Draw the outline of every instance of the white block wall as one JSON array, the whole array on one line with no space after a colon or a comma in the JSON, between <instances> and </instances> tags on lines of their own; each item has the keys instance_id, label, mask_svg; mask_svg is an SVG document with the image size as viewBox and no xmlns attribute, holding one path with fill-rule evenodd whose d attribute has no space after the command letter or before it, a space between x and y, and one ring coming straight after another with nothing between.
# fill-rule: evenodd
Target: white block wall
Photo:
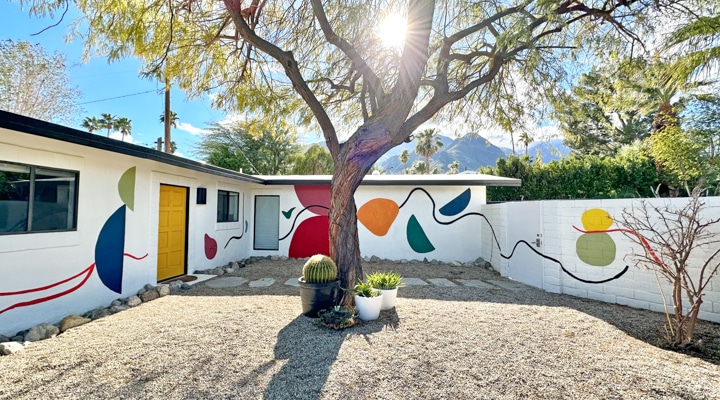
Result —
<instances>
[{"instance_id":1,"label":"white block wall","mask_svg":"<svg viewBox=\"0 0 720 400\"><path fill-rule=\"evenodd\" d=\"M587 210L597 208L605 210L615 219L619 218L623 209L639 205L639 200L619 199L615 200L576 200L542 201L542 222L539 228L543 238L539 251L546 256L559 260L569 272L581 279L598 281L610 278L621 272L625 266L629 266L628 271L617 279L599 284L581 282L563 271L557 263L538 256L528 265L521 266L529 275L532 268L543 268L541 288L549 292L560 293L660 312L664 312L663 298L654 273L634 264L630 257L634 244L621 233L609 233L616 244L616 257L609 266L599 267L586 264L577 256L576 243L582 233L573 229L573 225L582 229L581 215ZM506 224L508 212L508 203L483 205L481 209L495 229L503 248L503 254L508 255L512 247L520 238L512 236L511 231ZM513 279L525 282L529 279L516 268L511 268L512 259L506 260L501 257L495 246L491 246L489 228L483 227L483 256L504 276L508 276L513 269ZM720 276L716 275L706 289L699 315L701 319L720 322ZM720 218L720 197L709 197L702 200L706 203L702 218ZM647 199L650 204L660 206L668 204L673 208L682 208L688 199L677 198L673 199ZM717 248L695 250L692 261L696 265L701 265L705 258ZM672 299L669 284L660 277L667 304L672 311ZM720 224L712 227L712 231L720 234ZM513 212L517 212L518 203L514 203ZM528 210L533 202L526 202ZM619 227L614 223L610 229ZM636 248L636 252L642 252L641 248Z\"/></svg>"}]
</instances>

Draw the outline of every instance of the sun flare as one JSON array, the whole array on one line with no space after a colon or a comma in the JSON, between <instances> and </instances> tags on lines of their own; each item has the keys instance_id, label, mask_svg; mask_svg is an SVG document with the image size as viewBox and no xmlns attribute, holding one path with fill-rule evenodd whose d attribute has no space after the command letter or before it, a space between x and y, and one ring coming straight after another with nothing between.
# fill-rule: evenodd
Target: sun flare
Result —
<instances>
[{"instance_id":1,"label":"sun flare","mask_svg":"<svg viewBox=\"0 0 720 400\"><path fill-rule=\"evenodd\" d=\"M402 16L398 14L390 14L379 24L378 36L382 41L385 46L393 48L400 48L404 45L407 26L407 20Z\"/></svg>"}]
</instances>

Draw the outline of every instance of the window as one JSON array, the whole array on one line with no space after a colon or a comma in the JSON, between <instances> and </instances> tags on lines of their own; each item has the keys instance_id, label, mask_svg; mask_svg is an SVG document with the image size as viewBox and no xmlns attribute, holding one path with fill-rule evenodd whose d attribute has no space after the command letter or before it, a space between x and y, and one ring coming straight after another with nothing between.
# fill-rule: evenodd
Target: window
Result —
<instances>
[{"instance_id":1,"label":"window","mask_svg":"<svg viewBox=\"0 0 720 400\"><path fill-rule=\"evenodd\" d=\"M238 222L239 193L222 190L218 190L217 222Z\"/></svg>"},{"instance_id":2,"label":"window","mask_svg":"<svg viewBox=\"0 0 720 400\"><path fill-rule=\"evenodd\" d=\"M58 170L41 167L18 164L0 161L0 234L31 232L62 231L76 229L77 190L78 172Z\"/></svg>"},{"instance_id":3,"label":"window","mask_svg":"<svg viewBox=\"0 0 720 400\"><path fill-rule=\"evenodd\" d=\"M254 250L278 250L279 246L279 196L267 196L264 195L255 197L255 238Z\"/></svg>"}]
</instances>

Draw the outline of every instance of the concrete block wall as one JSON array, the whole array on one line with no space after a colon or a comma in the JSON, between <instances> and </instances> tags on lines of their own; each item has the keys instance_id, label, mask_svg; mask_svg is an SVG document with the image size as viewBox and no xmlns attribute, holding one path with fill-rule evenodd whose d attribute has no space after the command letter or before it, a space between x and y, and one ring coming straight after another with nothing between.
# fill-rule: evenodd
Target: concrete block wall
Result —
<instances>
[{"instance_id":1,"label":"concrete block wall","mask_svg":"<svg viewBox=\"0 0 720 400\"><path fill-rule=\"evenodd\" d=\"M554 259L558 262L537 255L529 265L514 265L515 259L506 260L491 248L490 235L484 232L490 228L483 228L485 242L482 247L484 257L492 262L496 269L505 276L512 270L512 278L529 283L531 272L536 268L543 268L541 288L549 292L560 293L664 313L666 305L672 310L671 285L660 275L661 291L655 273L635 264L631 256L634 251L640 253L644 250L633 243L620 232L607 232L615 246L614 254L606 248L605 253L597 252L593 245L578 245L578 241L583 233L575 229L594 230L583 226L583 214L592 209L604 210L612 219L619 219L624 209L640 206L640 200L628 199L608 200L561 200L540 202L542 212L541 227L522 227L528 230L538 229L542 234L542 244L537 250L545 256ZM517 230L507 226L509 208L516 214L526 208L528 213L537 209L537 203L525 202L526 206L515 202L510 208L507 203L486 205L481 208L493 226L503 247L503 254L508 255L513 246L522 237L515 237ZM707 287L700 310L700 319L720 322L720 276L716 275ZM718 248L707 248L694 250L691 262L698 268L691 268L691 275L697 276L705 259ZM702 218L720 218L720 198L710 197L702 200L706 203ZM671 199L646 199L648 204L660 207L668 206L672 209L682 208L688 200L681 198ZM578 251L604 256L610 262L603 266L589 265L580 258ZM720 234L720 225L712 227L712 231ZM607 230L619 228L614 222Z\"/></svg>"}]
</instances>

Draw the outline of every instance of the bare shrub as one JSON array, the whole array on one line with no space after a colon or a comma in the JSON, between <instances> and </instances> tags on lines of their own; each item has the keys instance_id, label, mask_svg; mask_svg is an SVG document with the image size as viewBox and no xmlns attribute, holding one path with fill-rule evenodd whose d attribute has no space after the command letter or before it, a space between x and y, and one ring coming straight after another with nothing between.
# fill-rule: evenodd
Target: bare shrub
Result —
<instances>
[{"instance_id":1,"label":"bare shrub","mask_svg":"<svg viewBox=\"0 0 720 400\"><path fill-rule=\"evenodd\" d=\"M618 223L627 237L641 248L640 253L635 246L632 253L628 255L638 266L655 272L664 302L665 297L659 276L663 277L672 287L673 314L666 304L665 309L668 320L667 337L670 343L676 346L684 347L691 343L701 305L703 301L703 292L720 267L720 246L715 250L713 245L720 243L720 235L709 228L719 222L720 218L703 218L701 211L706 207L696 190L684 206L680 208L670 205L656 206L643 200L637 207L625 208Z\"/></svg>"}]
</instances>

